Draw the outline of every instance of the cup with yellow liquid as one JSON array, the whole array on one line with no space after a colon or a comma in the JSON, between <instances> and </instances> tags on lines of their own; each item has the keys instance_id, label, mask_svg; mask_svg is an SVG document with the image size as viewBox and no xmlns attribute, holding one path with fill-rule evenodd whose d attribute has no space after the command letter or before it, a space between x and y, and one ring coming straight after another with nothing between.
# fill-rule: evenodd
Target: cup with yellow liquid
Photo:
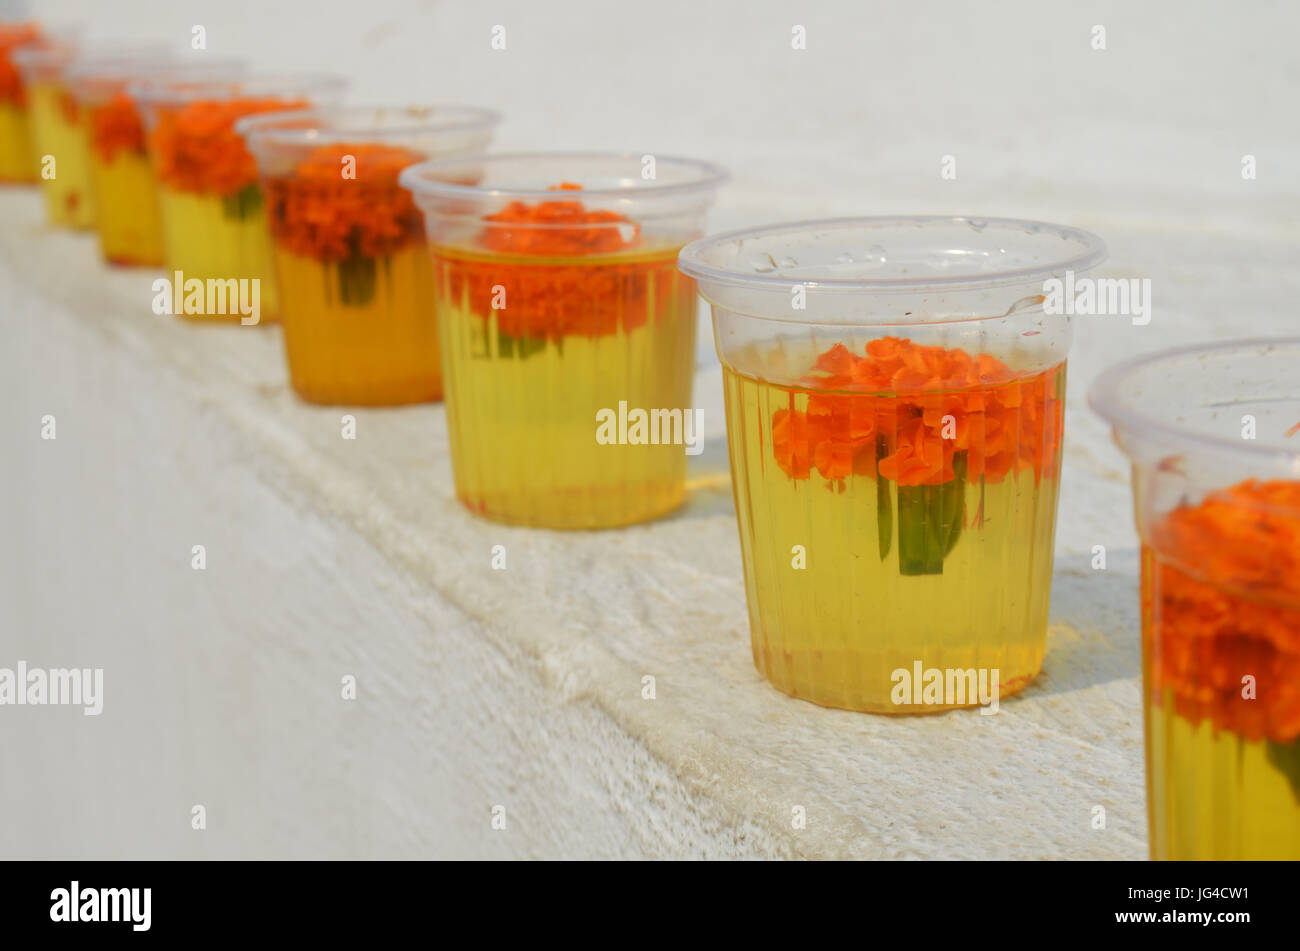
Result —
<instances>
[{"instance_id":1,"label":"cup with yellow liquid","mask_svg":"<svg viewBox=\"0 0 1300 951\"><path fill-rule=\"evenodd\" d=\"M924 713L976 705L989 706L1033 680L1045 654L1071 317L1048 306L1047 281L1089 270L1105 256L1101 240L1085 231L1032 222L957 218L859 218L785 224L704 238L682 249L680 264L712 306L716 346L722 364L730 455L755 665L772 684L786 693L827 706L890 714Z\"/></svg>"},{"instance_id":2,"label":"cup with yellow liquid","mask_svg":"<svg viewBox=\"0 0 1300 951\"><path fill-rule=\"evenodd\" d=\"M339 77L317 74L251 74L230 78L173 77L141 80L127 88L144 115L149 149L158 186L165 265L175 280L218 286L231 281L257 283L261 320L275 319L278 309L265 204L254 158L233 126L248 115L338 104L347 82ZM186 307L186 316L206 320L247 322L239 312L196 310Z\"/></svg>"},{"instance_id":3,"label":"cup with yellow liquid","mask_svg":"<svg viewBox=\"0 0 1300 951\"><path fill-rule=\"evenodd\" d=\"M12 59L21 76L28 110L32 164L40 181L45 202L47 220L51 225L82 230L93 228L95 217L90 183L89 152L84 120L67 81L67 69L81 53L77 43L65 39L22 46L12 52Z\"/></svg>"},{"instance_id":4,"label":"cup with yellow liquid","mask_svg":"<svg viewBox=\"0 0 1300 951\"><path fill-rule=\"evenodd\" d=\"M45 47L57 42L70 43L74 36L66 32L53 35L38 22L0 20L0 184L31 184L39 181L40 165L31 140L29 97L23 75L14 59L14 53L20 49Z\"/></svg>"},{"instance_id":5,"label":"cup with yellow liquid","mask_svg":"<svg viewBox=\"0 0 1300 951\"><path fill-rule=\"evenodd\" d=\"M251 116L235 126L257 160L267 205L289 375L294 390L307 401L331 404L394 405L440 399L442 384L430 262L422 217L410 192L397 181L403 169L431 158L482 153L500 117L491 111L467 107L347 107Z\"/></svg>"},{"instance_id":6,"label":"cup with yellow liquid","mask_svg":"<svg viewBox=\"0 0 1300 951\"><path fill-rule=\"evenodd\" d=\"M140 56L103 56L78 59L67 71L67 84L80 110L87 143L89 176L102 255L108 263L123 266L159 266L163 264L163 239L156 180L148 154L143 117L139 107L127 90L132 84L148 78L201 78L234 77L242 71L241 61L155 54Z\"/></svg>"},{"instance_id":7,"label":"cup with yellow liquid","mask_svg":"<svg viewBox=\"0 0 1300 951\"><path fill-rule=\"evenodd\" d=\"M657 156L592 153L544 153L441 160L409 168L400 176L424 212L432 263L452 463L458 497L471 511L499 522L550 528L602 528L659 518L684 500L688 430L696 419L691 403L697 303L694 283L674 266L679 248L703 232L705 216L725 172L706 162Z\"/></svg>"},{"instance_id":8,"label":"cup with yellow liquid","mask_svg":"<svg viewBox=\"0 0 1300 951\"><path fill-rule=\"evenodd\" d=\"M1300 859L1300 435L1300 338L1224 342L1150 354L1114 366L1101 375L1088 393L1092 408L1111 423L1116 441L1131 460L1137 529L1141 547L1141 614L1150 852L1153 859L1190 860Z\"/></svg>"}]
</instances>

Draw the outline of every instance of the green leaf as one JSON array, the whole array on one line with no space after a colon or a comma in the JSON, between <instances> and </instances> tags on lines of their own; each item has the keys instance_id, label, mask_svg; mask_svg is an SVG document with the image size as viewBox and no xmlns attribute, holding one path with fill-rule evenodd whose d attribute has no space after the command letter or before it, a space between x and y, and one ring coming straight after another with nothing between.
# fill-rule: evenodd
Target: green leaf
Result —
<instances>
[{"instance_id":1,"label":"green leaf","mask_svg":"<svg viewBox=\"0 0 1300 951\"><path fill-rule=\"evenodd\" d=\"M942 574L944 559L954 548L961 534L964 518L966 462L965 453L957 453L953 458L954 478L940 485L898 486L898 523L900 575Z\"/></svg>"},{"instance_id":2,"label":"green leaf","mask_svg":"<svg viewBox=\"0 0 1300 951\"><path fill-rule=\"evenodd\" d=\"M877 466L876 476L878 537L880 558L883 562L888 556L892 545L893 523L892 504L890 490L890 482L879 475L878 467L880 460L886 457L889 452L888 441L882 433L877 437L877 450L876 454Z\"/></svg>"},{"instance_id":3,"label":"green leaf","mask_svg":"<svg viewBox=\"0 0 1300 951\"><path fill-rule=\"evenodd\" d=\"M377 263L375 258L361 253L359 236L355 231L349 238L349 256L337 262L337 270L340 302L345 306L363 307L374 298L377 280Z\"/></svg>"},{"instance_id":4,"label":"green leaf","mask_svg":"<svg viewBox=\"0 0 1300 951\"><path fill-rule=\"evenodd\" d=\"M1267 756L1271 764L1284 774L1290 784L1298 805L1300 805L1300 740L1289 743L1280 743L1269 740L1266 744L1267 750Z\"/></svg>"},{"instance_id":5,"label":"green leaf","mask_svg":"<svg viewBox=\"0 0 1300 951\"><path fill-rule=\"evenodd\" d=\"M535 337L527 335L514 336L499 330L497 335L498 345L498 356L502 357L523 359L545 349L547 342L544 337Z\"/></svg>"},{"instance_id":6,"label":"green leaf","mask_svg":"<svg viewBox=\"0 0 1300 951\"><path fill-rule=\"evenodd\" d=\"M246 186L236 193L222 197L222 204L223 214L228 218L243 220L259 212L263 205L263 196L259 186L255 183Z\"/></svg>"}]
</instances>

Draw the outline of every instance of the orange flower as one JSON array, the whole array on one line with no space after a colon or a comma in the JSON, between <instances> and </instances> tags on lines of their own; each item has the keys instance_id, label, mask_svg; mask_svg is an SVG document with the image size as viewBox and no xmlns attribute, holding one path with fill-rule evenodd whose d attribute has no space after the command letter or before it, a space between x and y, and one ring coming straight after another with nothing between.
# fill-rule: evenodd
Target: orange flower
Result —
<instances>
[{"instance_id":1,"label":"orange flower","mask_svg":"<svg viewBox=\"0 0 1300 951\"><path fill-rule=\"evenodd\" d=\"M10 103L20 108L25 108L26 104L25 90L20 74L12 60L12 51L20 46L42 41L42 34L40 28L35 22L12 24L0 24L0 103Z\"/></svg>"},{"instance_id":2,"label":"orange flower","mask_svg":"<svg viewBox=\"0 0 1300 951\"><path fill-rule=\"evenodd\" d=\"M839 343L817 357L812 373L800 382L813 391L803 413L791 407L777 412L772 422L776 462L793 478L808 478L811 470L800 463L805 459L826 479L840 479L853 472L876 473L903 486L944 484L955 477L954 458L958 452L966 453L966 479L999 481L1011 472L1032 471L1036 478L1054 473L1062 432L1061 405L1057 390L1061 365L1032 375L1018 375L991 354L972 356L961 349L919 345L905 338L885 337L870 341L861 357Z\"/></svg>"},{"instance_id":3,"label":"orange flower","mask_svg":"<svg viewBox=\"0 0 1300 951\"><path fill-rule=\"evenodd\" d=\"M343 260L357 253L369 258L390 254L419 237L423 224L410 192L398 185L399 172L422 159L420 154L384 144L328 144L312 151L287 177L266 181L272 234L281 245L294 253L324 260ZM355 178L343 178L344 156L355 158Z\"/></svg>"},{"instance_id":4,"label":"orange flower","mask_svg":"<svg viewBox=\"0 0 1300 951\"><path fill-rule=\"evenodd\" d=\"M651 292L656 300L669 299L679 279L674 260L612 262L599 256L636 248L640 242L640 228L629 219L611 211L589 210L579 200L533 202L516 201L483 219L487 224L477 239L481 247L510 259L457 259L455 266L447 269L448 293L455 299L467 293L471 310L480 315L495 313L500 333L557 340L569 334L594 337L634 328L647 322ZM570 258L593 257L590 263L549 262L521 263L519 257ZM499 311L491 309L496 287L505 288L507 306ZM576 191L582 186L565 182L551 190Z\"/></svg>"},{"instance_id":5,"label":"orange flower","mask_svg":"<svg viewBox=\"0 0 1300 951\"><path fill-rule=\"evenodd\" d=\"M70 125L79 125L81 117L79 105L76 99L68 89L60 88L58 92L58 103L61 114L65 122Z\"/></svg>"},{"instance_id":6,"label":"orange flower","mask_svg":"<svg viewBox=\"0 0 1300 951\"><path fill-rule=\"evenodd\" d=\"M1144 586L1159 600L1149 605L1152 688L1157 698L1170 691L1176 712L1196 724L1207 720L1217 729L1228 730L1248 740L1294 741L1300 734L1300 482L1248 480L1191 505L1179 506L1153 525L1149 550L1170 555L1177 565L1150 557L1144 558ZM1253 678L1254 697L1243 696L1246 676Z\"/></svg>"},{"instance_id":7,"label":"orange flower","mask_svg":"<svg viewBox=\"0 0 1300 951\"><path fill-rule=\"evenodd\" d=\"M108 100L90 107L88 111L91 145L103 162L110 163L119 152L125 151L143 154L145 150L145 137L141 118L133 100L123 92L119 91Z\"/></svg>"},{"instance_id":8,"label":"orange flower","mask_svg":"<svg viewBox=\"0 0 1300 951\"><path fill-rule=\"evenodd\" d=\"M176 108L162 108L151 138L159 181L181 191L222 196L232 195L255 183L257 178L256 162L232 127L243 116L267 112L305 108L309 104L302 100L273 98L234 98L222 100L197 100Z\"/></svg>"}]
</instances>

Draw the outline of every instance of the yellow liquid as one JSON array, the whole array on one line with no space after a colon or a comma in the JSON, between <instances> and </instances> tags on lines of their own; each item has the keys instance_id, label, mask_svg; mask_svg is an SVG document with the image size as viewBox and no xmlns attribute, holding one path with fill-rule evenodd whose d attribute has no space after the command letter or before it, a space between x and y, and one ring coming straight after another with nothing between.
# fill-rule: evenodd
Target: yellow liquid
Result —
<instances>
[{"instance_id":1,"label":"yellow liquid","mask_svg":"<svg viewBox=\"0 0 1300 951\"><path fill-rule=\"evenodd\" d=\"M81 229L93 228L95 218L90 181L88 138L84 121L69 122L62 105L66 93L62 84L43 82L29 85L28 90L33 143L39 167L49 223L57 226ZM44 170L51 165L46 158L52 157L53 178Z\"/></svg>"},{"instance_id":2,"label":"yellow liquid","mask_svg":"<svg viewBox=\"0 0 1300 951\"><path fill-rule=\"evenodd\" d=\"M91 153L91 179L95 196L101 250L106 261L112 264L134 266L157 266L163 263L162 225L158 206L157 185L147 154L124 149L116 152L106 163L99 154Z\"/></svg>"},{"instance_id":3,"label":"yellow liquid","mask_svg":"<svg viewBox=\"0 0 1300 951\"><path fill-rule=\"evenodd\" d=\"M813 471L810 478L795 480L779 467L773 455L772 416L783 408L806 409L810 391L765 382L723 366L728 439L756 668L779 690L822 705L878 713L929 713L977 702L897 705L891 697L895 670L965 670L998 670L1000 697L1026 686L1040 669L1046 643L1058 481L1026 471L993 482L965 484L962 527L953 548L942 558L941 573L903 574L901 562L899 486L872 473L857 473L833 482ZM803 568L796 567L796 546L803 546Z\"/></svg>"},{"instance_id":4,"label":"yellow liquid","mask_svg":"<svg viewBox=\"0 0 1300 951\"><path fill-rule=\"evenodd\" d=\"M158 197L163 229L164 258L168 272L182 271L185 282L191 279L260 279L261 323L274 319L278 312L276 288L272 273L270 241L264 204L260 199L240 202L232 198L184 192L160 183ZM239 322L240 314L228 315L184 315L192 319Z\"/></svg>"},{"instance_id":5,"label":"yellow liquid","mask_svg":"<svg viewBox=\"0 0 1300 951\"><path fill-rule=\"evenodd\" d=\"M33 183L39 181L38 166L34 158L27 110L11 102L1 102L0 107L0 182L13 183Z\"/></svg>"},{"instance_id":6,"label":"yellow liquid","mask_svg":"<svg viewBox=\"0 0 1300 951\"><path fill-rule=\"evenodd\" d=\"M299 395L310 402L373 405L389 405L436 400L441 396L441 375L428 252L422 242L413 242L391 255L375 259L363 267L324 262L275 247L286 352L292 385Z\"/></svg>"},{"instance_id":7,"label":"yellow liquid","mask_svg":"<svg viewBox=\"0 0 1300 951\"><path fill-rule=\"evenodd\" d=\"M1148 800L1151 858L1158 860L1237 860L1300 859L1300 802L1287 779L1268 758L1266 740L1250 742L1226 730L1215 731L1208 720L1196 725L1172 712L1172 702L1167 697L1160 703L1148 702L1146 712Z\"/></svg>"},{"instance_id":8,"label":"yellow liquid","mask_svg":"<svg viewBox=\"0 0 1300 951\"><path fill-rule=\"evenodd\" d=\"M499 522L553 528L603 528L647 520L671 511L683 501L686 461L683 445L607 445L597 442L597 412L627 402L629 408L688 410L691 396L696 315L695 284L675 270L676 250L600 256L602 264L643 264L658 267L664 281L649 281L645 299L646 321L628 330L620 320L614 331L595 335L570 334L555 339L501 337L496 312L473 313L467 292L454 299L449 290L454 272L469 267L527 265L535 276L550 268L592 268L593 257L552 258L455 252L439 248L434 257L437 316L444 359L445 395L453 470L459 499L471 510Z\"/></svg>"},{"instance_id":9,"label":"yellow liquid","mask_svg":"<svg viewBox=\"0 0 1300 951\"><path fill-rule=\"evenodd\" d=\"M1155 691L1151 681L1153 655L1166 647L1160 643L1161 586L1158 579L1163 560L1148 546L1143 546L1143 639L1146 757L1150 854L1155 860L1239 860L1300 859L1300 788L1293 785L1276 761L1276 754L1289 748L1266 739L1248 740L1227 729L1216 729L1208 717L1196 723L1176 711L1171 690ZM1222 671L1203 669L1195 672L1208 685L1222 675ZM1295 750L1299 737L1290 744L1292 761L1300 777L1300 751ZM1300 612L1291 612L1299 626Z\"/></svg>"}]
</instances>

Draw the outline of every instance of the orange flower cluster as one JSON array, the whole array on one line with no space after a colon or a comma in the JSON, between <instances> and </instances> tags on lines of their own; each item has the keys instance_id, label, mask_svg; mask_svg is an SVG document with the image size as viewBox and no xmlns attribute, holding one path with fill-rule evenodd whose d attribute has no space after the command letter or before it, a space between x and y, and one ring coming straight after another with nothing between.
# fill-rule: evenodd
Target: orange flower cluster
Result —
<instances>
[{"instance_id":1,"label":"orange flower cluster","mask_svg":"<svg viewBox=\"0 0 1300 951\"><path fill-rule=\"evenodd\" d=\"M1008 473L1029 470L1037 477L1054 474L1063 425L1061 399L1057 392L1064 365L1022 376L988 353L971 356L962 349L919 345L905 338L886 337L871 341L861 357L840 343L821 355L802 383L811 391L805 411L794 409L796 390L789 390L790 407L776 411L771 422L776 463L792 478L808 479L814 467L825 479L838 480L853 474L879 475L902 486L943 484L955 478L954 456L964 453L967 480L1001 481Z\"/></svg>"},{"instance_id":2,"label":"orange flower cluster","mask_svg":"<svg viewBox=\"0 0 1300 951\"><path fill-rule=\"evenodd\" d=\"M275 98L234 98L223 100L197 100L174 109L162 108L151 138L159 181L180 191L221 196L234 195L257 180L257 170L255 160L233 128L237 120L249 115L267 112L305 108L308 104L304 101Z\"/></svg>"},{"instance_id":3,"label":"orange flower cluster","mask_svg":"<svg viewBox=\"0 0 1300 951\"><path fill-rule=\"evenodd\" d=\"M287 177L269 180L265 184L273 236L289 251L321 260L341 260L358 253L369 258L390 254L419 237L424 226L411 194L397 182L401 170L422 160L421 154L385 144L327 144L312 151ZM355 178L343 178L345 155L355 158Z\"/></svg>"},{"instance_id":4,"label":"orange flower cluster","mask_svg":"<svg viewBox=\"0 0 1300 951\"><path fill-rule=\"evenodd\" d=\"M485 316L491 312L497 285L505 289L506 307L495 312L502 334L557 340L567 335L595 337L632 329L647 323L651 289L657 301L669 300L678 277L674 254L654 260L615 262L598 258L582 263L557 262L519 263L518 257L571 258L611 254L633 248L639 243L639 225L612 211L588 210L580 200L534 202L515 201L483 220L488 223L477 239L482 247L512 260L457 259L448 270L449 293L456 299L466 290L472 311ZM551 190L580 191L581 185L565 182Z\"/></svg>"},{"instance_id":5,"label":"orange flower cluster","mask_svg":"<svg viewBox=\"0 0 1300 951\"><path fill-rule=\"evenodd\" d=\"M21 46L42 40L42 34L38 25L34 23L19 23L17 24L0 24L0 103L10 103L20 108L26 107L26 96L20 73L12 60L12 51Z\"/></svg>"},{"instance_id":6,"label":"orange flower cluster","mask_svg":"<svg viewBox=\"0 0 1300 951\"><path fill-rule=\"evenodd\" d=\"M1252 741L1263 738L1288 744L1300 736L1300 482L1248 480L1190 506L1184 505L1168 513L1152 528L1150 546L1156 553L1167 553L1196 574L1164 562L1145 557L1144 576L1144 594L1159 599L1143 606L1150 620L1150 671L1156 701L1171 690L1176 712L1193 723L1205 721ZM1243 697L1243 677L1254 677L1254 698Z\"/></svg>"},{"instance_id":7,"label":"orange flower cluster","mask_svg":"<svg viewBox=\"0 0 1300 951\"><path fill-rule=\"evenodd\" d=\"M107 101L89 107L88 116L91 146L103 161L109 164L119 152L131 152L143 154L145 150L145 138L143 124L135 103L125 92L118 91Z\"/></svg>"},{"instance_id":8,"label":"orange flower cluster","mask_svg":"<svg viewBox=\"0 0 1300 951\"><path fill-rule=\"evenodd\" d=\"M79 125L81 117L80 108L76 99L67 88L58 88L58 105L64 121L70 125Z\"/></svg>"}]
</instances>

